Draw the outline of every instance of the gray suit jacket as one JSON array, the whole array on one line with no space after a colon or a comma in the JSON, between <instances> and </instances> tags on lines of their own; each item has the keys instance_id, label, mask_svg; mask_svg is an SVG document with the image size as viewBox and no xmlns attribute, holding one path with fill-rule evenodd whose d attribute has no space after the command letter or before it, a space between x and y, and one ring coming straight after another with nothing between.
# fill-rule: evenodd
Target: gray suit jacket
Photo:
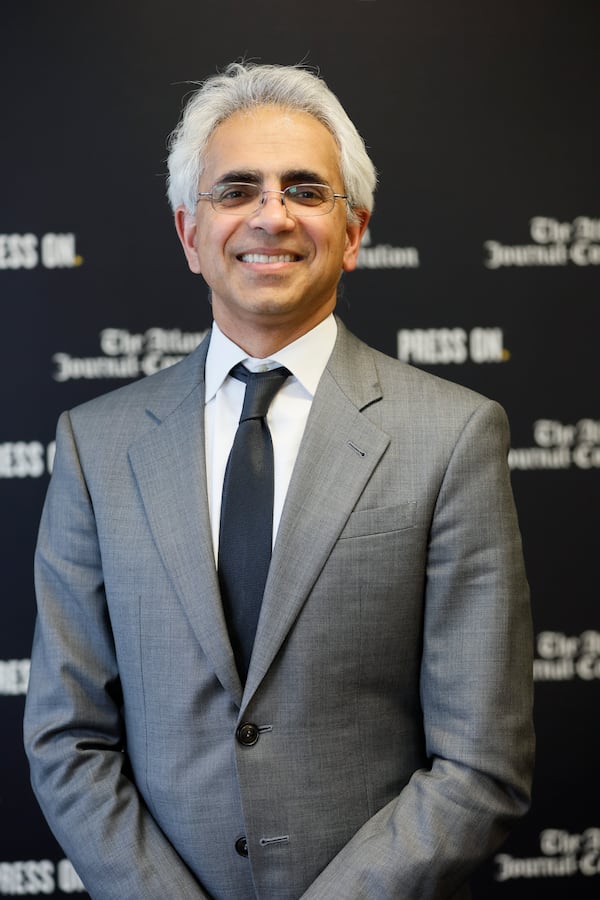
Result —
<instances>
[{"instance_id":1,"label":"gray suit jacket","mask_svg":"<svg viewBox=\"0 0 600 900\"><path fill-rule=\"evenodd\" d=\"M215 900L371 900L468 897L467 876L501 841L512 821L527 809L533 742L531 719L531 641L528 595L506 461L508 430L501 407L483 397L402 364L367 347L340 326L337 344L317 390L277 536L247 682L240 685L223 618L210 536L204 460L204 364L208 340L179 365L79 407L60 418L55 465L41 525L37 556L38 616L24 726L34 788L51 826L95 900L196 900L209 897ZM248 746L235 737L241 723L255 724L259 740ZM247 835L249 858L239 856L234 843Z\"/></svg>"}]
</instances>

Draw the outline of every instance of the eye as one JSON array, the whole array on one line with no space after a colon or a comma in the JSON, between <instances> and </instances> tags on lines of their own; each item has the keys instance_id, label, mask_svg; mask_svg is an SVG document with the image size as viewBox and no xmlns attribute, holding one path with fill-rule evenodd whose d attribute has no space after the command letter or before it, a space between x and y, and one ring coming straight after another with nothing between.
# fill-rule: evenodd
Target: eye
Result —
<instances>
[{"instance_id":1,"label":"eye","mask_svg":"<svg viewBox=\"0 0 600 900\"><path fill-rule=\"evenodd\" d=\"M330 198L330 190L326 185L310 184L300 184L288 187L286 192L291 200L307 206L315 206L325 202Z\"/></svg>"},{"instance_id":2,"label":"eye","mask_svg":"<svg viewBox=\"0 0 600 900\"><path fill-rule=\"evenodd\" d=\"M213 193L215 202L227 207L235 207L250 202L256 198L258 194L258 189L256 185L243 183L225 183L214 186Z\"/></svg>"}]
</instances>

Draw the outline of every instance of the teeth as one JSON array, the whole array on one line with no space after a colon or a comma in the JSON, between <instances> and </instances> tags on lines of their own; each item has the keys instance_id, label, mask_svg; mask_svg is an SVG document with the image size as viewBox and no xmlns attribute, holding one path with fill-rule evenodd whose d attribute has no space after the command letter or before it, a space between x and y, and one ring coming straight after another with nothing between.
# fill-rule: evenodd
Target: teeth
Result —
<instances>
[{"instance_id":1,"label":"teeth","mask_svg":"<svg viewBox=\"0 0 600 900\"><path fill-rule=\"evenodd\" d=\"M241 261L249 263L269 263L290 262L294 262L296 257L293 255L287 254L271 255L255 253L249 253L241 255Z\"/></svg>"}]
</instances>

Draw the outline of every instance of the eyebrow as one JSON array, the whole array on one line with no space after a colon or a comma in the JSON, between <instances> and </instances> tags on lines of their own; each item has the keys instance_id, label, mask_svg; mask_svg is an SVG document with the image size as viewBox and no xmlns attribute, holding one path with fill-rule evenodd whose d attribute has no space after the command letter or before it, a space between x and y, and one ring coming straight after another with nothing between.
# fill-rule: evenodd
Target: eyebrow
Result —
<instances>
[{"instance_id":1,"label":"eyebrow","mask_svg":"<svg viewBox=\"0 0 600 900\"><path fill-rule=\"evenodd\" d=\"M304 183L311 183L328 184L327 180L314 171L301 169L302 170L290 170L280 173L279 177L282 184L286 185ZM257 170L232 170L225 173L217 180L216 184L220 184L228 182L237 182L253 184L261 184L264 177L263 173Z\"/></svg>"}]
</instances>

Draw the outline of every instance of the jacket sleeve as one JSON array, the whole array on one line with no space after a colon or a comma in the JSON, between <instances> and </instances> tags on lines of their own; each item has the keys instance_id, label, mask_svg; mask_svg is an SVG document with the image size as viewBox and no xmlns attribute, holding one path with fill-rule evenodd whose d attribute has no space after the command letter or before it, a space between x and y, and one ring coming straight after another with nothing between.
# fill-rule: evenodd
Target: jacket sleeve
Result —
<instances>
[{"instance_id":1,"label":"jacket sleeve","mask_svg":"<svg viewBox=\"0 0 600 900\"><path fill-rule=\"evenodd\" d=\"M197 900L208 897L155 822L139 794L128 769L118 669L105 598L101 561L92 506L67 413L59 421L55 464L41 522L36 557L36 584L38 611L26 708L24 733L34 791L51 828L94 900L122 900L126 898Z\"/></svg>"},{"instance_id":2,"label":"jacket sleeve","mask_svg":"<svg viewBox=\"0 0 600 900\"><path fill-rule=\"evenodd\" d=\"M514 821L528 810L534 743L532 720L532 643L529 597L507 463L508 427L503 409L489 400L478 405L463 429L449 459L431 525L426 578L424 629L420 688L429 768L416 771L402 792L365 824L304 893L303 900L324 900L333 896L353 900L440 900L453 897L464 886L473 870L500 845Z\"/></svg>"}]
</instances>

